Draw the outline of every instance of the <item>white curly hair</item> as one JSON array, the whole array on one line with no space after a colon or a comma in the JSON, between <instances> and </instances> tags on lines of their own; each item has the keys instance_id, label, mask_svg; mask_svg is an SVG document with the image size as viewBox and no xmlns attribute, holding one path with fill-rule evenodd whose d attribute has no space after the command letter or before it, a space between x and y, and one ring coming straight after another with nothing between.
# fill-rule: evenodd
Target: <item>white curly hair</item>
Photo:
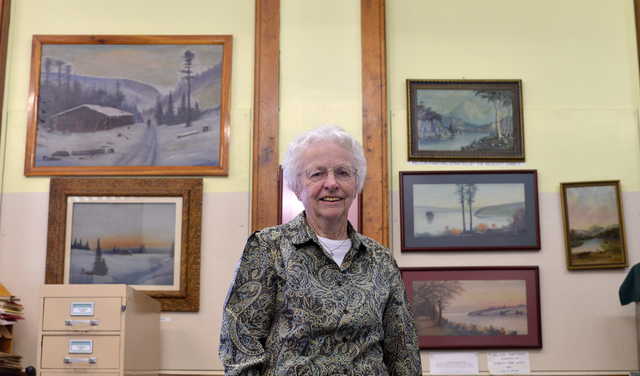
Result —
<instances>
[{"instance_id":1,"label":"white curly hair","mask_svg":"<svg viewBox=\"0 0 640 376\"><path fill-rule=\"evenodd\" d=\"M284 180L288 187L294 192L299 192L300 184L299 178L302 172L302 162L301 157L303 153L310 145L321 142L331 142L335 143L351 153L353 158L353 166L356 171L356 181L357 193L361 192L363 188L366 176L367 168L367 164L362 147L359 142L355 139L342 128L334 125L325 125L303 133L290 143L283 162L283 172Z\"/></svg>"}]
</instances>

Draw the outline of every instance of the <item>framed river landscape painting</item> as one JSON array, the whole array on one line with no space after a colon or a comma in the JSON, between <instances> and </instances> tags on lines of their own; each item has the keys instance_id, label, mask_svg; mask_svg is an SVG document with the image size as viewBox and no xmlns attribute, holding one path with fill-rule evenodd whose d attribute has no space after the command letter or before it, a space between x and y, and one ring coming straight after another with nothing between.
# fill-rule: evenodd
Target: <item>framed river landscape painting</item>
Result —
<instances>
[{"instance_id":1,"label":"framed river landscape painting","mask_svg":"<svg viewBox=\"0 0 640 376\"><path fill-rule=\"evenodd\" d=\"M542 348L540 305L539 271L537 266L501 267L445 267L423 268L402 268L401 273L414 315L420 348L425 349L472 349L515 348Z\"/></svg>"},{"instance_id":2,"label":"framed river landscape painting","mask_svg":"<svg viewBox=\"0 0 640 376\"><path fill-rule=\"evenodd\" d=\"M416 161L524 161L524 139L521 80L412 80L406 81L407 88L408 124L408 159Z\"/></svg>"},{"instance_id":3,"label":"framed river landscape painting","mask_svg":"<svg viewBox=\"0 0 640 376\"><path fill-rule=\"evenodd\" d=\"M164 311L197 311L199 299L200 239L202 189L202 179L55 178L51 181L46 283L81 284L128 284L159 300Z\"/></svg>"},{"instance_id":4,"label":"framed river landscape painting","mask_svg":"<svg viewBox=\"0 0 640 376\"><path fill-rule=\"evenodd\" d=\"M32 59L25 166L25 176L96 175L228 175L229 98L231 69L232 37L228 35L169 36L113 35L34 35L32 46Z\"/></svg>"},{"instance_id":5,"label":"framed river landscape painting","mask_svg":"<svg viewBox=\"0 0 640 376\"><path fill-rule=\"evenodd\" d=\"M502 171L445 171L423 172L400 172L401 228L401 251L504 250L540 250L540 242L537 179L537 172L533 170L504 170Z\"/></svg>"},{"instance_id":6,"label":"framed river landscape painting","mask_svg":"<svg viewBox=\"0 0 640 376\"><path fill-rule=\"evenodd\" d=\"M572 270L583 269L624 268L628 265L623 222L623 214L620 196L619 181L596 181L590 182L561 183L566 248L566 256L568 269Z\"/></svg>"}]
</instances>

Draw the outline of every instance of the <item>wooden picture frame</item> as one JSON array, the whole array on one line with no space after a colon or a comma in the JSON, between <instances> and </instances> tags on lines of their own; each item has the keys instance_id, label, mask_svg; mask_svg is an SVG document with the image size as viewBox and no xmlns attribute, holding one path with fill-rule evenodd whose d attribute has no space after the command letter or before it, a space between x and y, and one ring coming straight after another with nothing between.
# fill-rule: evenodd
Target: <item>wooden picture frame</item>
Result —
<instances>
[{"instance_id":1,"label":"wooden picture frame","mask_svg":"<svg viewBox=\"0 0 640 376\"><path fill-rule=\"evenodd\" d=\"M481 267L443 267L421 268L401 268L401 273L416 322L419 345L421 349L491 349L542 348L542 340L539 277L539 270L537 266L486 266Z\"/></svg>"},{"instance_id":2,"label":"wooden picture frame","mask_svg":"<svg viewBox=\"0 0 640 376\"><path fill-rule=\"evenodd\" d=\"M507 250L540 250L540 239L537 178L537 170L501 170L499 171L460 171L400 172L400 199L401 247L402 251L450 251Z\"/></svg>"},{"instance_id":3,"label":"wooden picture frame","mask_svg":"<svg viewBox=\"0 0 640 376\"><path fill-rule=\"evenodd\" d=\"M201 223L202 219L202 179L190 178L53 178L50 185L48 230L45 283L50 284L85 283L128 283L160 301L163 311L197 312L199 307Z\"/></svg>"},{"instance_id":4,"label":"wooden picture frame","mask_svg":"<svg viewBox=\"0 0 640 376\"><path fill-rule=\"evenodd\" d=\"M232 45L232 35L33 35L31 81L28 105L28 123L24 174L28 176L199 175L228 175L229 121Z\"/></svg>"},{"instance_id":5,"label":"wooden picture frame","mask_svg":"<svg viewBox=\"0 0 640 376\"><path fill-rule=\"evenodd\" d=\"M284 181L283 172L281 165L278 171L278 224L287 223L300 213L304 208L302 202L296 197L295 192L291 191ZM356 231L361 232L362 218L362 194L360 193L355 198L349 210L348 219Z\"/></svg>"},{"instance_id":6,"label":"wooden picture frame","mask_svg":"<svg viewBox=\"0 0 640 376\"><path fill-rule=\"evenodd\" d=\"M600 181L561 183L562 202L567 268L571 270L599 269L608 268L624 268L628 266L628 261L625 238L620 188L620 183L617 179L609 181Z\"/></svg>"},{"instance_id":7,"label":"wooden picture frame","mask_svg":"<svg viewBox=\"0 0 640 376\"><path fill-rule=\"evenodd\" d=\"M408 159L412 161L525 161L522 98L522 80L422 80L410 79L405 82L407 87L408 141Z\"/></svg>"}]
</instances>

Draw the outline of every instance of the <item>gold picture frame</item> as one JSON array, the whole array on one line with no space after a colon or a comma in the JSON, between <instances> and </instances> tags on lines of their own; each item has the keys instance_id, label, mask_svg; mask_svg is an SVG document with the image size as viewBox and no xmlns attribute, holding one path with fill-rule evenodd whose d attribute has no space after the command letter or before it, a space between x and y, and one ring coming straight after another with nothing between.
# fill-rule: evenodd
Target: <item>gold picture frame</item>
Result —
<instances>
[{"instance_id":1,"label":"gold picture frame","mask_svg":"<svg viewBox=\"0 0 640 376\"><path fill-rule=\"evenodd\" d=\"M628 260L625 239L622 205L620 191L620 183L617 179L609 181L598 181L561 183L561 194L564 223L564 229L567 266L568 270L577 270L615 268L624 268L628 266Z\"/></svg>"},{"instance_id":2,"label":"gold picture frame","mask_svg":"<svg viewBox=\"0 0 640 376\"><path fill-rule=\"evenodd\" d=\"M45 283L49 284L82 283L128 283L160 301L163 311L197 312L199 308L201 229L202 205L202 178L53 178L50 187L48 232Z\"/></svg>"},{"instance_id":3,"label":"gold picture frame","mask_svg":"<svg viewBox=\"0 0 640 376\"><path fill-rule=\"evenodd\" d=\"M230 90L232 62L232 35L34 35L32 42L31 82L29 91L27 136L24 172L25 176L113 176L132 175L159 176L228 175Z\"/></svg>"}]
</instances>

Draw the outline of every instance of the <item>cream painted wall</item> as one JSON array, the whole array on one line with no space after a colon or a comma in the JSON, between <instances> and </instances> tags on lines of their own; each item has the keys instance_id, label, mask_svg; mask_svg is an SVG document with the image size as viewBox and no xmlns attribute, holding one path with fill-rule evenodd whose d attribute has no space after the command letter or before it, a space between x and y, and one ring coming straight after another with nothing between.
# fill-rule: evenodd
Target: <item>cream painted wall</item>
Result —
<instances>
[{"instance_id":1,"label":"cream painted wall","mask_svg":"<svg viewBox=\"0 0 640 376\"><path fill-rule=\"evenodd\" d=\"M637 118L638 76L632 0L614 0L604 5L597 0L525 1L491 0L479 2L459 0L445 4L435 1L394 0L387 3L387 37L389 80L389 106L391 113L393 170L448 169L463 169L528 168L539 169L541 191L557 192L559 182L601 179L623 179L623 190L638 190L640 186ZM406 92L405 79L522 79L526 154L526 162L522 164L431 164L407 162ZM398 174L393 174L393 189L398 190Z\"/></svg>"},{"instance_id":2,"label":"cream painted wall","mask_svg":"<svg viewBox=\"0 0 640 376\"><path fill-rule=\"evenodd\" d=\"M340 125L361 140L362 105L361 84L360 6L358 1L331 0L319 1L304 1L281 1L281 55L280 106L281 110L280 123L280 155L283 157L289 142L302 132L324 124Z\"/></svg>"},{"instance_id":3,"label":"cream painted wall","mask_svg":"<svg viewBox=\"0 0 640 376\"><path fill-rule=\"evenodd\" d=\"M230 174L228 178L214 178L206 179L205 191L218 192L247 191L249 186L249 161L252 97L254 4L252 0L189 0L188 5L169 0L159 0L152 3L142 0L87 1L71 0L63 2L48 0L13 1L7 68L7 125L4 139L6 143L5 180L4 192L48 192L49 178L28 178L23 176L26 133L27 103L29 83L32 34L159 34L163 35L184 34L233 34L233 60L231 94Z\"/></svg>"},{"instance_id":4,"label":"cream painted wall","mask_svg":"<svg viewBox=\"0 0 640 376\"><path fill-rule=\"evenodd\" d=\"M507 265L540 265L544 349L530 352L533 372L579 374L638 369L638 362L633 307L619 307L616 294L626 270L568 272L565 265L558 190L559 182L610 179L622 180L630 264L640 261L640 246L633 235L640 222L640 190L638 132L638 74L632 0L610 0L605 7L599 0L481 1L387 0L387 38L392 197L390 210L393 248L400 266ZM220 374L217 351L221 303L249 228L249 208L254 6L252 0L191 0L187 2L130 0L91 1L19 0L13 2L4 126L2 130L3 191L0 215L0 280L25 300L28 320L16 326L18 352L25 356L25 364L35 363L38 286L43 282L46 249L48 178L24 178L23 171L31 40L32 34L234 34L231 113L230 177L206 178L203 220L201 312L194 314L166 313L162 324L163 366L165 373ZM398 171L412 170L511 169L516 167L539 170L542 251L534 252L400 253ZM281 117L280 150L301 131L323 123L339 123L359 138L361 133L360 12L357 0L281 1ZM405 83L406 78L522 78L527 162L521 163L468 164L458 163L411 163L407 162ZM481 370L486 370L485 351L481 351ZM427 352L423 352L424 370L428 371Z\"/></svg>"},{"instance_id":5,"label":"cream painted wall","mask_svg":"<svg viewBox=\"0 0 640 376\"><path fill-rule=\"evenodd\" d=\"M26 307L26 320L16 325L16 352L24 356L24 365L35 364L36 359L39 286L44 282L47 224L49 177L23 177L25 148L28 92L32 34L233 34L233 54L230 119L231 123L229 176L205 178L201 259L201 307L199 313L166 313L162 315L162 369L168 372L189 370L193 373L222 370L217 355L221 306L235 265L249 232L250 151L254 33L254 0L191 0L184 2L169 0L92 0L20 0L12 2L5 108L6 120L3 124L2 175L4 183L0 216L0 280L15 294L21 297Z\"/></svg>"},{"instance_id":6,"label":"cream painted wall","mask_svg":"<svg viewBox=\"0 0 640 376\"><path fill-rule=\"evenodd\" d=\"M456 266L535 265L540 266L543 349L529 351L532 371L556 373L571 372L587 373L639 369L633 307L619 305L617 292L627 270L611 270L570 272L566 270L559 188L560 182L621 179L630 265L640 262L640 248L635 236L639 224L640 154L638 131L638 64L636 56L633 0L616 0L605 3L596 0L528 1L493 0L481 1L461 0L446 2L432 1L392 0L387 2L387 29L389 105L391 130L392 228L394 251L400 266ZM478 252L404 253L400 252L399 171L468 170L492 170L497 169L537 169L539 181L542 249L537 252ZM420 163L407 161L406 79L522 79L526 163ZM487 371L486 351L479 351L481 370ZM427 357L423 354L423 369L429 369Z\"/></svg>"}]
</instances>

